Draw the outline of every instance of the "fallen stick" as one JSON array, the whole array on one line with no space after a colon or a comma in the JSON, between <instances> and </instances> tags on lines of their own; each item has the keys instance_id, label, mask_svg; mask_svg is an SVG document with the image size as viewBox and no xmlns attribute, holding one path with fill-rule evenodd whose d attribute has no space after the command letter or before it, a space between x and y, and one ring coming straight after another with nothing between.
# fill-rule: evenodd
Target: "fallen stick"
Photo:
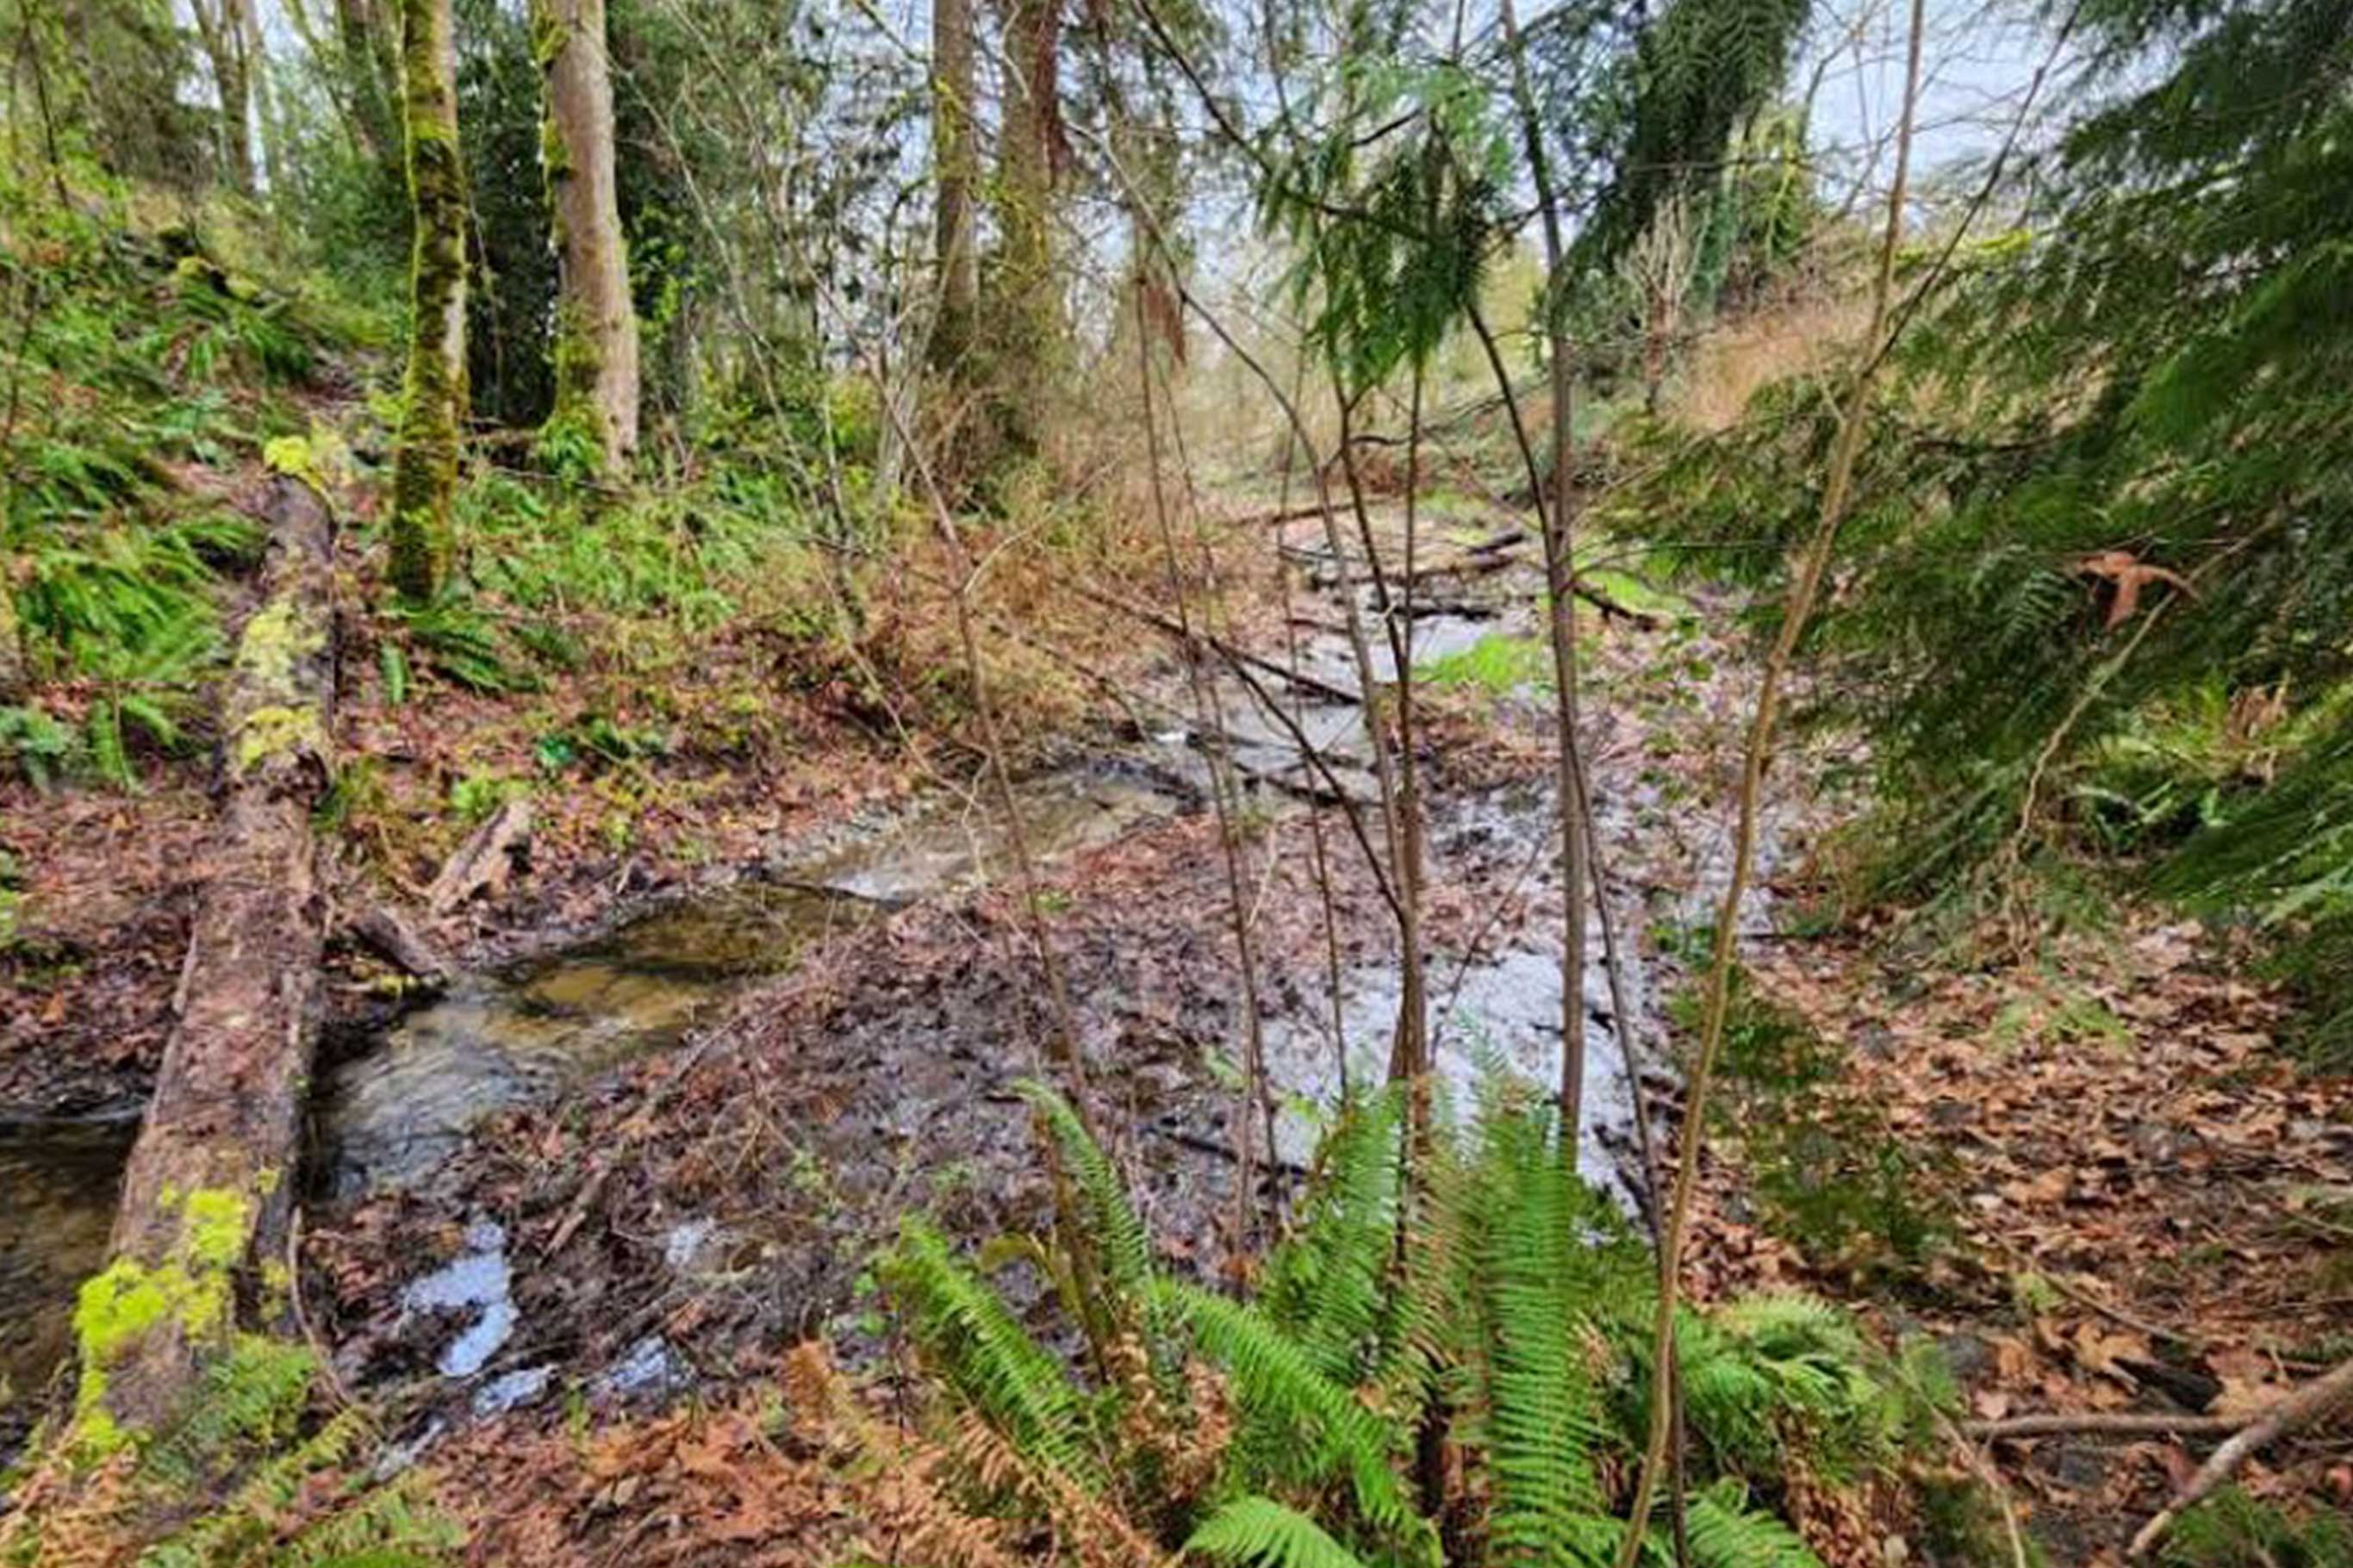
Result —
<instances>
[{"instance_id":1,"label":"fallen stick","mask_svg":"<svg viewBox=\"0 0 2353 1568\"><path fill-rule=\"evenodd\" d=\"M396 911L385 904L370 902L350 917L345 927L352 937L411 976L422 985L437 989L446 986L453 973L452 965Z\"/></svg>"},{"instance_id":2,"label":"fallen stick","mask_svg":"<svg viewBox=\"0 0 2353 1568\"><path fill-rule=\"evenodd\" d=\"M1200 629L1187 630L1173 617L1091 587L1080 586L1079 595L1113 611L1141 620L1181 642L1188 639L1209 648L1229 661L1251 667L1305 691L1338 704L1357 705L1364 701L1361 694L1241 648Z\"/></svg>"},{"instance_id":3,"label":"fallen stick","mask_svg":"<svg viewBox=\"0 0 2353 1568\"><path fill-rule=\"evenodd\" d=\"M529 800L520 797L510 799L459 847L427 890L427 908L437 915L448 913L485 886L495 894L503 885L511 868L510 850L528 835L533 816Z\"/></svg>"},{"instance_id":4,"label":"fallen stick","mask_svg":"<svg viewBox=\"0 0 2353 1568\"><path fill-rule=\"evenodd\" d=\"M2347 1359L2330 1372L2274 1402L2216 1450L2175 1496L2134 1538L2126 1553L2130 1559L2144 1560L2178 1519L2222 1487L2250 1458L2275 1441L2320 1422L2353 1404L2353 1359Z\"/></svg>"},{"instance_id":5,"label":"fallen stick","mask_svg":"<svg viewBox=\"0 0 2353 1568\"><path fill-rule=\"evenodd\" d=\"M2246 1426L2245 1416L2234 1416L2128 1412L2057 1412L1966 1422L1961 1428L1972 1439L1986 1440L2061 1435L2168 1436L2228 1435Z\"/></svg>"}]
</instances>

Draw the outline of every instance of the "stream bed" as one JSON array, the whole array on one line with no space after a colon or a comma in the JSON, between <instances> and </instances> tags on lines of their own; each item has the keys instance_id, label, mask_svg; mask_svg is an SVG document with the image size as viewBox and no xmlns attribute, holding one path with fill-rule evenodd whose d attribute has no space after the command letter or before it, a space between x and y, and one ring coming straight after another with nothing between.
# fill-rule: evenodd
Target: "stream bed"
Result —
<instances>
[{"instance_id":1,"label":"stream bed","mask_svg":"<svg viewBox=\"0 0 2353 1568\"><path fill-rule=\"evenodd\" d=\"M955 895L1008 872L1011 837L985 789L848 844L675 895L569 947L495 971L470 973L377 1035L326 1058L311 1107L310 1191L330 1205L415 1182L463 1144L472 1125L505 1106L561 1098L625 1063L680 1044L753 988L792 972L812 947L858 931L894 909ZM1166 721L1089 761L1020 783L1015 794L1024 845L1040 863L1113 843L1152 824L1207 809L1203 729L1222 730L1238 773L1267 806L1295 810L1303 799L1366 805L1376 795L1355 661L1337 630L1336 590L1325 587L1291 655L1303 679L1214 672L1204 714L1181 679L1169 679L1156 706ZM73 1286L102 1261L117 1181L136 1123L0 1126L0 1377L20 1395L37 1392L67 1353ZM1556 1073L1560 1045L1560 960L1544 935L1514 928L1469 955L1440 955L1432 964L1432 1020L1440 1075L1459 1102L1495 1066L1543 1083ZM1284 1109L1277 1124L1277 1156L1295 1168L1308 1163L1321 1117L1344 1085L1378 1080L1398 1003L1396 975L1382 963L1355 963L1344 973L1336 1022L1328 998L1267 1018L1269 1073ZM1598 960L1587 980L1588 1099L1579 1163L1591 1179L1623 1194L1631 1116ZM1553 823L1550 798L1541 788L1482 802L1432 802L1431 840L1500 838L1493 858L1535 865ZM1417 668L1533 621L1525 599L1415 617L1409 658ZM474 1272L505 1281L504 1238L483 1229ZM1397 661L1376 635L1374 679L1394 680ZM471 1377L494 1345L452 1362ZM1182 1141L1215 1147L1206 1124ZM1296 690L1275 712L1269 690Z\"/></svg>"}]
</instances>

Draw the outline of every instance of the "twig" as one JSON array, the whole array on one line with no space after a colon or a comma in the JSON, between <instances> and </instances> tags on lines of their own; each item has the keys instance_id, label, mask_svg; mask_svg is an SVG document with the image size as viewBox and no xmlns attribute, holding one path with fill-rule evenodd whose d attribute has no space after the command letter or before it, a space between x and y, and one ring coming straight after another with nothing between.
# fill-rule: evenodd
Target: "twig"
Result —
<instances>
[{"instance_id":1,"label":"twig","mask_svg":"<svg viewBox=\"0 0 2353 1568\"><path fill-rule=\"evenodd\" d=\"M2000 1419L1973 1421L1963 1424L1963 1431L1970 1437L1982 1440L2061 1435L2158 1436L2224 1435L2245 1427L2250 1417L2136 1412L2046 1412Z\"/></svg>"},{"instance_id":2,"label":"twig","mask_svg":"<svg viewBox=\"0 0 2353 1568\"><path fill-rule=\"evenodd\" d=\"M1663 1365L1674 1335L1682 1251L1699 1177L1699 1155L1705 1135L1708 1090L1725 1032L1739 912L1752 870L1764 773L1770 755L1780 687L1813 608L1849 504L1881 337L1887 330L1896 251L1902 233L1915 111L1920 89L1926 0L1912 0L1905 89L1898 128L1895 164L1877 258L1864 362L1858 367L1833 442L1819 519L1799 556L1779 631L1765 665L1744 760L1732 864L1713 939L1697 1065L1692 1076L1652 1331L1654 1365ZM1650 1427L1617 1568L1633 1568L1671 1436L1666 1401L1652 1400Z\"/></svg>"},{"instance_id":3,"label":"twig","mask_svg":"<svg viewBox=\"0 0 2353 1568\"><path fill-rule=\"evenodd\" d=\"M2179 1516L2211 1495L2230 1479L2254 1455L2279 1439L2322 1421L2353 1403L2353 1358L2348 1358L2325 1375L2282 1397L2216 1450L2175 1496L2133 1539L2126 1555L2135 1560L2145 1559Z\"/></svg>"}]
</instances>

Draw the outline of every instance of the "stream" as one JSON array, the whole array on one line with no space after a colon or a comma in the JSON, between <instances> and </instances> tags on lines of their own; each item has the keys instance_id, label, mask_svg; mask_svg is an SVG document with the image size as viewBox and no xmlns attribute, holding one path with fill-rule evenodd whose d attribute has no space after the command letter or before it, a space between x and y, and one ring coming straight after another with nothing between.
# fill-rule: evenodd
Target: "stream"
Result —
<instances>
[{"instance_id":1,"label":"stream","mask_svg":"<svg viewBox=\"0 0 2353 1568\"><path fill-rule=\"evenodd\" d=\"M495 972L462 974L437 997L324 1066L311 1106L310 1189L322 1201L344 1201L417 1180L462 1144L473 1124L503 1106L565 1096L624 1063L676 1046L749 988L789 972L813 944L865 924L892 909L963 892L1008 870L1009 839L997 813L961 802L935 807L863 841L681 895L566 949ZM0 1394L35 1395L68 1354L72 1289L102 1261L116 1186L135 1123L0 1125ZM1211 705L1240 776L1274 803L1374 797L1369 758L1353 658L1338 631L1336 590L1324 586L1300 637L1298 700L1271 714L1263 695L1290 684L1280 671L1214 677ZM1110 843L1149 824L1204 808L1208 777L1198 717L1179 669L1157 706L1167 719L1095 759L1022 782L1016 795L1025 843L1041 862ZM1560 1053L1558 948L1507 929L1486 952L1432 963L1432 1016L1441 1079L1461 1102L1493 1066L1549 1082ZM1326 1000L1320 1018L1269 1017L1267 1065L1280 1104L1276 1154L1301 1166L1343 1084L1378 1081L1398 1000L1392 970L1360 964L1344 973L1339 1012L1349 1060L1340 1061ZM1593 1181L1620 1191L1632 1120L1598 959L1587 984L1588 1108L1579 1163ZM1466 841L1537 865L1554 822L1549 794L1526 788L1464 802L1434 802L1429 835L1439 853ZM1410 658L1418 668L1503 630L1530 630L1535 614L1525 596L1415 617ZM486 1234L474 1272L504 1278L505 1262ZM1378 679L1394 680L1395 663L1372 621ZM1293 727L1324 759L1311 767Z\"/></svg>"}]
</instances>

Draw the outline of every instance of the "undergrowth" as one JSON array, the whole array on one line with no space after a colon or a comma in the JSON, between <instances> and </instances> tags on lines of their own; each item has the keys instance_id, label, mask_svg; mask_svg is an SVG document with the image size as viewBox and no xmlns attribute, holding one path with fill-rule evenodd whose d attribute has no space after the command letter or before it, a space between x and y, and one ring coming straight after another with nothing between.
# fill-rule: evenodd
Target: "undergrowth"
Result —
<instances>
[{"instance_id":1,"label":"undergrowth","mask_svg":"<svg viewBox=\"0 0 2353 1568\"><path fill-rule=\"evenodd\" d=\"M1190 1284L1164 1264L1111 1164L1058 1096L1034 1084L1025 1089L1051 1142L1066 1195L1057 1236L963 1260L926 1221L910 1218L883 1273L933 1380L934 1416L948 1452L964 1456L957 1507L1043 1554L1081 1563L1188 1556L1290 1568L1409 1562L1606 1561L1628 1526L1616 1514L1655 1388L1646 1334L1655 1274L1648 1253L1606 1199L1564 1167L1547 1105L1496 1081L1463 1125L1442 1113L1417 1165L1419 1189L1403 1188L1403 1095L1394 1090L1351 1108L1318 1152L1311 1193L1245 1298ZM1682 1316L1680 1351L1690 1437L1687 1522L1691 1561L1706 1568L1797 1568L1818 1561L1793 1523L1830 1497L1866 1490L1903 1464L1930 1419L1927 1390L1950 1390L1926 1357L1887 1363L1839 1310L1806 1297L1768 1295ZM1039 1340L984 1270L1012 1257L1042 1272L1063 1315L1052 1340ZM1673 1560L1665 1510L1641 1523L1649 1561Z\"/></svg>"},{"instance_id":2,"label":"undergrowth","mask_svg":"<svg viewBox=\"0 0 2353 1568\"><path fill-rule=\"evenodd\" d=\"M463 1538L414 1479L375 1482L364 1468L375 1434L364 1412L350 1408L322 1415L316 1395L317 1363L304 1346L248 1334L209 1369L181 1415L142 1447L87 1466L68 1451L51 1451L14 1488L14 1511L0 1521L0 1563L24 1568L134 1561L142 1568L420 1568L450 1560Z\"/></svg>"},{"instance_id":3,"label":"undergrowth","mask_svg":"<svg viewBox=\"0 0 2353 1568\"><path fill-rule=\"evenodd\" d=\"M1736 967L1731 977L1719 1069L1726 1091L1718 1110L1721 1126L1744 1140L1755 1196L1767 1226L1798 1247L1814 1267L1862 1279L1903 1283L1918 1280L1952 1237L1954 1220L1921 1158L1894 1136L1881 1110L1846 1089L1841 1053L1793 1012L1761 994L1746 970ZM1703 997L1692 988L1672 998L1670 1014L1687 1037L1697 1037Z\"/></svg>"},{"instance_id":4,"label":"undergrowth","mask_svg":"<svg viewBox=\"0 0 2353 1568\"><path fill-rule=\"evenodd\" d=\"M262 537L225 491L267 441L305 427L296 395L325 373L335 355L369 339L372 324L307 280L256 274L220 259L259 249L221 213L203 211L147 218L126 193L71 205L0 189L0 444L7 452L0 543L12 605L26 689L0 694L0 756L45 788L79 771L121 785L135 782L140 751L177 751L203 728L199 689L224 658L223 584L257 563ZM191 482L191 468L221 470L219 483Z\"/></svg>"}]
</instances>

